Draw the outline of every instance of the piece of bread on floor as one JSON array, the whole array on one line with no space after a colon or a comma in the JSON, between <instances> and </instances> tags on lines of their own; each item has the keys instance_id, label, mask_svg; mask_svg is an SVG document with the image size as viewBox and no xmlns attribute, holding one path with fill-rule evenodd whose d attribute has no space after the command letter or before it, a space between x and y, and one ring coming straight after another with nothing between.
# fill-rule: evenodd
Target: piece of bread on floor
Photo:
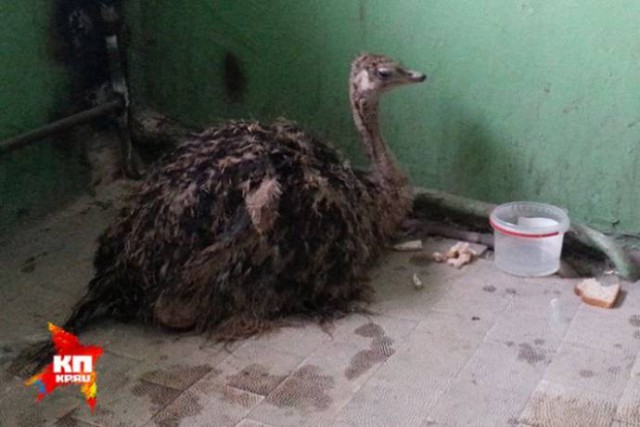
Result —
<instances>
[{"instance_id":1,"label":"piece of bread on floor","mask_svg":"<svg viewBox=\"0 0 640 427\"><path fill-rule=\"evenodd\" d=\"M620 284L617 284L609 286L604 286L595 279L591 278L582 281L577 284L574 289L576 294L581 297L583 302L587 304L603 308L612 308L616 302L620 289Z\"/></svg>"}]
</instances>

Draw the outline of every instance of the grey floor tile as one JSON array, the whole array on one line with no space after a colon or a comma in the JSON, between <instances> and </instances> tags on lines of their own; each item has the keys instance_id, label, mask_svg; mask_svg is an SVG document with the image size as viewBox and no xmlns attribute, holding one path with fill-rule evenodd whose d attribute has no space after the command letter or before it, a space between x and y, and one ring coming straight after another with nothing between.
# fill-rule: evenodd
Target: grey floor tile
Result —
<instances>
[{"instance_id":1,"label":"grey floor tile","mask_svg":"<svg viewBox=\"0 0 640 427\"><path fill-rule=\"evenodd\" d=\"M139 381L133 385L120 390L116 398L111 399L107 404L102 405L99 396L95 412L91 413L87 408L81 406L70 414L69 418L92 424L117 427L141 426L146 424L160 410L180 396L181 391L144 381Z\"/></svg>"},{"instance_id":2,"label":"grey floor tile","mask_svg":"<svg viewBox=\"0 0 640 427\"><path fill-rule=\"evenodd\" d=\"M360 343L365 345L378 338L386 337L398 343L403 341L414 332L418 322L410 320L383 315L370 314L355 314L337 320L327 331L330 336L332 342L341 342Z\"/></svg>"},{"instance_id":3,"label":"grey floor tile","mask_svg":"<svg viewBox=\"0 0 640 427\"><path fill-rule=\"evenodd\" d=\"M631 314L640 314L640 293L636 291L637 288L640 283L640 281L634 282L636 283L621 282L622 295L620 299L616 305L616 309L623 311L629 312Z\"/></svg>"},{"instance_id":4,"label":"grey floor tile","mask_svg":"<svg viewBox=\"0 0 640 427\"><path fill-rule=\"evenodd\" d=\"M368 380L337 416L336 423L344 425L374 427L401 426L405 427L420 426L430 408L444 392L448 384L440 378L429 383L416 383L410 384L398 382L390 382L374 376Z\"/></svg>"},{"instance_id":5,"label":"grey floor tile","mask_svg":"<svg viewBox=\"0 0 640 427\"><path fill-rule=\"evenodd\" d=\"M235 426L238 427L272 427L265 424L255 421L248 419L244 419Z\"/></svg>"},{"instance_id":6,"label":"grey floor tile","mask_svg":"<svg viewBox=\"0 0 640 427\"><path fill-rule=\"evenodd\" d=\"M466 274L446 282L447 289L431 307L434 311L439 311L454 314L480 318L495 321L500 314L509 306L513 297L508 291L512 278L496 275L495 268L492 263L485 260L479 260L469 266Z\"/></svg>"},{"instance_id":7,"label":"grey floor tile","mask_svg":"<svg viewBox=\"0 0 640 427\"><path fill-rule=\"evenodd\" d=\"M586 305L582 305L577 312L565 337L566 341L594 348L606 350L620 350L632 353L640 352L640 310L636 313L635 311L626 309L604 309Z\"/></svg>"},{"instance_id":8,"label":"grey floor tile","mask_svg":"<svg viewBox=\"0 0 640 427\"><path fill-rule=\"evenodd\" d=\"M85 405L84 398L77 386L68 386L55 390L40 401L36 402L37 392L30 387L20 387L5 395L0 401L0 426L12 426L37 427L54 423L60 418L77 408L81 405Z\"/></svg>"},{"instance_id":9,"label":"grey floor tile","mask_svg":"<svg viewBox=\"0 0 640 427\"><path fill-rule=\"evenodd\" d=\"M567 319L561 316L554 316L551 310L547 313L541 313L537 315L529 314L521 314L510 311L501 314L492 328L488 333L487 340L506 343L521 343L526 342L532 345L544 345L551 348L557 347L562 340L570 324L571 319Z\"/></svg>"},{"instance_id":10,"label":"grey floor tile","mask_svg":"<svg viewBox=\"0 0 640 427\"><path fill-rule=\"evenodd\" d=\"M640 424L635 423L631 423L631 424L615 420L614 420L611 425L610 427L636 427Z\"/></svg>"},{"instance_id":11,"label":"grey floor tile","mask_svg":"<svg viewBox=\"0 0 640 427\"><path fill-rule=\"evenodd\" d=\"M518 420L526 425L549 427L583 426L604 427L610 426L616 410L616 399L609 395L553 383L546 381L541 381Z\"/></svg>"},{"instance_id":12,"label":"grey floor tile","mask_svg":"<svg viewBox=\"0 0 640 427\"><path fill-rule=\"evenodd\" d=\"M620 351L608 351L582 347L567 343L563 343L558 350L553 360L544 375L544 379L550 382L566 386L603 393L619 397L623 391L635 360L635 355Z\"/></svg>"},{"instance_id":13,"label":"grey floor tile","mask_svg":"<svg viewBox=\"0 0 640 427\"><path fill-rule=\"evenodd\" d=\"M286 379L259 405L250 413L250 418L267 424L283 426L329 425L341 409L353 396L360 387L380 366L392 357L404 342L402 337L413 329L413 322L399 319L374 317L370 320L355 316L336 326L334 340L324 345L304 361L302 365Z\"/></svg>"},{"instance_id":14,"label":"grey floor tile","mask_svg":"<svg viewBox=\"0 0 640 427\"><path fill-rule=\"evenodd\" d=\"M70 413L60 418L51 424L47 424L53 427L101 427L102 425L95 423L90 423L73 418L73 413Z\"/></svg>"},{"instance_id":15,"label":"grey floor tile","mask_svg":"<svg viewBox=\"0 0 640 427\"><path fill-rule=\"evenodd\" d=\"M487 388L498 388L511 391L519 391L524 390L530 393L538 383L547 367L551 362L554 351L542 345L537 345L532 342L500 343L485 341L478 348L457 378L465 384Z\"/></svg>"},{"instance_id":16,"label":"grey floor tile","mask_svg":"<svg viewBox=\"0 0 640 427\"><path fill-rule=\"evenodd\" d=\"M299 322L297 326L283 327L249 339L251 341L263 344L276 349L282 349L288 352L303 356L306 356L314 352L318 347L331 340L330 334L316 323L310 321L308 322Z\"/></svg>"},{"instance_id":17,"label":"grey floor tile","mask_svg":"<svg viewBox=\"0 0 640 427\"><path fill-rule=\"evenodd\" d=\"M466 316L460 316L437 312L432 312L428 318L420 323L398 352L376 372L376 377L389 383L412 384L416 386L438 380L445 382L449 381L457 375L475 352L491 325L487 321L479 320L475 321Z\"/></svg>"},{"instance_id":18,"label":"grey floor tile","mask_svg":"<svg viewBox=\"0 0 640 427\"><path fill-rule=\"evenodd\" d=\"M152 421L157 425L201 426L212 425L221 427L234 426L244 418L252 408L260 402L265 397L227 386L216 377L206 377L181 395L154 416Z\"/></svg>"},{"instance_id":19,"label":"grey floor tile","mask_svg":"<svg viewBox=\"0 0 640 427\"><path fill-rule=\"evenodd\" d=\"M541 278L520 278L510 283L509 291L513 296L511 303L504 314L529 315L550 318L556 323L563 323L571 321L581 304L581 299L574 294L575 280L552 277Z\"/></svg>"},{"instance_id":20,"label":"grey floor tile","mask_svg":"<svg viewBox=\"0 0 640 427\"><path fill-rule=\"evenodd\" d=\"M619 401L615 418L618 422L630 425L640 426L640 356L636 360L631 372L622 396Z\"/></svg>"},{"instance_id":21,"label":"grey floor tile","mask_svg":"<svg viewBox=\"0 0 640 427\"><path fill-rule=\"evenodd\" d=\"M228 386L258 395L266 396L285 380L300 364L304 359L304 357L265 345L258 341L248 341L241 346L232 354L216 367L220 379Z\"/></svg>"},{"instance_id":22,"label":"grey floor tile","mask_svg":"<svg viewBox=\"0 0 640 427\"><path fill-rule=\"evenodd\" d=\"M440 398L436 404L429 410L427 418L423 422L423 426L435 425L460 426L514 426L518 424L518 416L526 405L531 392L525 388L518 388L509 390L495 388L486 385L469 383L466 379L460 379L454 383Z\"/></svg>"}]
</instances>

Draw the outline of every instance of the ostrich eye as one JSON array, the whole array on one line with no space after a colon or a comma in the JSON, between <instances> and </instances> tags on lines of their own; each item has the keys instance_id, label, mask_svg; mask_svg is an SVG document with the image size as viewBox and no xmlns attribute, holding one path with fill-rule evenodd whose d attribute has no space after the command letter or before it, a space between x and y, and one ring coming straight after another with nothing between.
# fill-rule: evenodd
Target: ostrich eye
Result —
<instances>
[{"instance_id":1,"label":"ostrich eye","mask_svg":"<svg viewBox=\"0 0 640 427\"><path fill-rule=\"evenodd\" d=\"M392 75L392 71L389 69L378 69L377 72L378 76L383 79L385 79L391 76Z\"/></svg>"}]
</instances>

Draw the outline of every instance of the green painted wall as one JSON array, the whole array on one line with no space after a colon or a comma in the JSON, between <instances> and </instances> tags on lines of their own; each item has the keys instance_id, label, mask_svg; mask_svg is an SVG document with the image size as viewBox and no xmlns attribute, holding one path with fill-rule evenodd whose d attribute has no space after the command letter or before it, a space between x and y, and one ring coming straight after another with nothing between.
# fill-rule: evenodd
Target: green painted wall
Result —
<instances>
[{"instance_id":1,"label":"green painted wall","mask_svg":"<svg viewBox=\"0 0 640 427\"><path fill-rule=\"evenodd\" d=\"M30 0L26 1L0 1L0 141L51 122L53 116L62 109L67 96L67 82L65 70L51 59L51 24L52 2L48 0ZM47 141L0 158L0 233L6 230L16 219L41 214L60 205L80 188L79 178L82 171L78 147L68 146L62 141L52 144Z\"/></svg>"},{"instance_id":2,"label":"green painted wall","mask_svg":"<svg viewBox=\"0 0 640 427\"><path fill-rule=\"evenodd\" d=\"M546 201L569 208L571 215L601 228L640 233L640 62L640 1L566 0L553 1L531 0L395 0L130 0L128 14L131 36L130 58L134 92L138 99L186 121L203 124L223 118L238 117L268 119L284 114L337 144L358 162L362 160L348 109L346 78L351 58L365 50L389 54L430 75L429 84L392 93L383 104L383 132L415 184L495 202L523 199ZM243 101L230 103L225 94L224 59L227 51L236 55L246 74L246 92Z\"/></svg>"}]
</instances>

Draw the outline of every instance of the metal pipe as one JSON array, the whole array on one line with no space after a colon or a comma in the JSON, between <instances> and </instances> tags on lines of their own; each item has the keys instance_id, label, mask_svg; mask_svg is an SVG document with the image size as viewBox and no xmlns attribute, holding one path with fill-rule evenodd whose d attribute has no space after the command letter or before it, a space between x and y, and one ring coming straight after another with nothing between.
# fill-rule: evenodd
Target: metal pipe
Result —
<instances>
[{"instance_id":1,"label":"metal pipe","mask_svg":"<svg viewBox=\"0 0 640 427\"><path fill-rule=\"evenodd\" d=\"M125 107L119 116L117 121L120 139L120 154L123 171L128 178L137 179L141 178L141 173L137 166L135 161L129 125L129 109L130 103L129 92L122 62L121 51L119 45L118 35L121 22L114 6L108 6L103 4L101 8L101 12L103 20L107 27L106 46L113 92L121 97L124 101Z\"/></svg>"},{"instance_id":2,"label":"metal pipe","mask_svg":"<svg viewBox=\"0 0 640 427\"><path fill-rule=\"evenodd\" d=\"M98 118L105 116L120 110L125 106L122 98L118 98L95 107L65 118L49 124L37 129L0 142L0 156L10 153L18 149L66 130L78 125L86 123Z\"/></svg>"}]
</instances>

